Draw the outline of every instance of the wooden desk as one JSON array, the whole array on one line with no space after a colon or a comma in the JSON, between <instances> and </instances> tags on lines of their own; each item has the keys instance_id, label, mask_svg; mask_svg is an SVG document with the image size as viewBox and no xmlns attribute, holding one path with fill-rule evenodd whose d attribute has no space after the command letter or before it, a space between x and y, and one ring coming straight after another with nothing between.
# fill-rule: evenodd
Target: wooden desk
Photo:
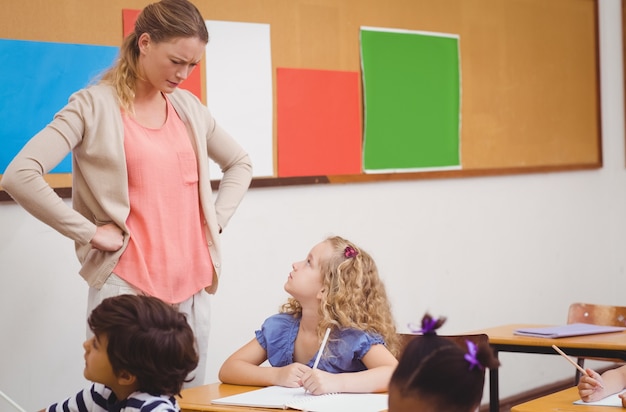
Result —
<instances>
[{"instance_id":1,"label":"wooden desk","mask_svg":"<svg viewBox=\"0 0 626 412\"><path fill-rule=\"evenodd\" d=\"M552 412L556 411L561 412L614 412L622 410L613 406L582 405L574 405L573 402L580 399L576 386L568 389L564 390L521 404L512 407L511 412Z\"/></svg>"},{"instance_id":2,"label":"wooden desk","mask_svg":"<svg viewBox=\"0 0 626 412\"><path fill-rule=\"evenodd\" d=\"M181 397L177 398L182 412L203 412L207 411L216 412L255 411L259 412L263 411L276 412L276 409L257 408L222 405L217 405L211 404L211 400L241 393L261 388L260 387L224 384L218 382L206 385L185 389L181 393Z\"/></svg>"},{"instance_id":3,"label":"wooden desk","mask_svg":"<svg viewBox=\"0 0 626 412\"><path fill-rule=\"evenodd\" d=\"M499 352L509 352L539 354L551 354L558 355L551 346L555 344L570 356L582 357L617 358L626 360L626 332L620 332L572 337L555 339L541 338L514 335L514 330L522 328L552 326L548 325L513 324L469 332L467 334L476 334L483 333L489 335L489 342L497 357ZM499 412L499 373L497 368L489 371L490 408L490 412Z\"/></svg>"}]
</instances>

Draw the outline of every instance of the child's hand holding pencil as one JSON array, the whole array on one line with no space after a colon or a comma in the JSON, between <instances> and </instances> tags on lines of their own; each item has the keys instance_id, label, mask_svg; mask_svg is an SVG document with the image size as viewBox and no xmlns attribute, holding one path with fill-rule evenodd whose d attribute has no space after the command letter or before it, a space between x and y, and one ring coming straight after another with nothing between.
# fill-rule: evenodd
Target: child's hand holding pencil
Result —
<instances>
[{"instance_id":1,"label":"child's hand holding pencil","mask_svg":"<svg viewBox=\"0 0 626 412\"><path fill-rule=\"evenodd\" d=\"M584 369L573 360L559 348L555 344L551 347L561 355L580 371L582 375L577 387L581 398L584 402L590 402L599 400L611 394L612 393L606 393L603 379L600 374L590 369ZM622 408L626 407L625 399L622 397Z\"/></svg>"},{"instance_id":2,"label":"child's hand holding pencil","mask_svg":"<svg viewBox=\"0 0 626 412\"><path fill-rule=\"evenodd\" d=\"M588 402L596 401L602 399L612 394L605 391L603 380L600 374L588 368L586 375L582 375L577 387L580 396L583 401Z\"/></svg>"}]
</instances>

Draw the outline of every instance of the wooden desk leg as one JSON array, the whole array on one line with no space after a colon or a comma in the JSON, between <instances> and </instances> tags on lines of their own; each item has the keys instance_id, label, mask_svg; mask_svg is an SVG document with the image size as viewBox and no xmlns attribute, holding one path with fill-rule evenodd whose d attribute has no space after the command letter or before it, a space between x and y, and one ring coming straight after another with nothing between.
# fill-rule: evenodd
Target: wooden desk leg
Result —
<instances>
[{"instance_id":1,"label":"wooden desk leg","mask_svg":"<svg viewBox=\"0 0 626 412\"><path fill-rule=\"evenodd\" d=\"M576 369L574 382L574 386L577 386L581 377L582 374L581 373L578 369ZM578 358L577 364L582 368L584 369L584 358Z\"/></svg>"},{"instance_id":2,"label":"wooden desk leg","mask_svg":"<svg viewBox=\"0 0 626 412\"><path fill-rule=\"evenodd\" d=\"M489 384L490 400L489 407L490 412L499 412L499 377L498 368L489 369ZM498 351L494 347L493 351L496 358L498 358Z\"/></svg>"}]
</instances>

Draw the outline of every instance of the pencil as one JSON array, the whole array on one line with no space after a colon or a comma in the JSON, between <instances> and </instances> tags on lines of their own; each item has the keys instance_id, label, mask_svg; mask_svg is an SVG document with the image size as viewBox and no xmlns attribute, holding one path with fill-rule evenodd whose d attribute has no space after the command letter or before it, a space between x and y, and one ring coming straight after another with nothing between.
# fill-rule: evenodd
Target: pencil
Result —
<instances>
[{"instance_id":1,"label":"pencil","mask_svg":"<svg viewBox=\"0 0 626 412\"><path fill-rule=\"evenodd\" d=\"M15 402L5 394L1 391L0 392L0 396L3 398L17 410L21 412L27 412L22 408Z\"/></svg>"},{"instance_id":2,"label":"pencil","mask_svg":"<svg viewBox=\"0 0 626 412\"><path fill-rule=\"evenodd\" d=\"M566 354L559 348L555 345L552 345L553 350L554 349L575 367L585 376L589 376L587 372L579 365L575 362Z\"/></svg>"},{"instance_id":3,"label":"pencil","mask_svg":"<svg viewBox=\"0 0 626 412\"><path fill-rule=\"evenodd\" d=\"M321 358L321 356L327 342L330 332L330 328L327 328L319 350L312 369L316 369L318 365Z\"/></svg>"}]
</instances>

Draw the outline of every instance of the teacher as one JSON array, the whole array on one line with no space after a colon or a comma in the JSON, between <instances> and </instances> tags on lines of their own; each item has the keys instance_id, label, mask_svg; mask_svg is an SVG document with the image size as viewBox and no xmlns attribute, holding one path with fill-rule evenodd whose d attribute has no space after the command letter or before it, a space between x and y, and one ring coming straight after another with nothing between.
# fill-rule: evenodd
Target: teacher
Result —
<instances>
[{"instance_id":1,"label":"teacher","mask_svg":"<svg viewBox=\"0 0 626 412\"><path fill-rule=\"evenodd\" d=\"M210 297L217 289L221 263L219 235L239 205L251 182L252 168L248 154L214 119L207 108L192 93L178 88L201 60L209 38L205 22L197 8L187 0L163 0L145 7L137 18L134 31L125 38L117 60L96 83L75 93L47 126L30 139L8 166L0 183L13 198L32 215L74 241L81 266L80 273L89 285L88 314L105 298L122 294L154 295L184 313L196 336L200 363L190 377L192 386L204 384L210 320ZM42 177L72 152L72 207L68 206ZM213 197L209 173L209 157L221 167L223 174L217 194Z\"/></svg>"}]
</instances>

